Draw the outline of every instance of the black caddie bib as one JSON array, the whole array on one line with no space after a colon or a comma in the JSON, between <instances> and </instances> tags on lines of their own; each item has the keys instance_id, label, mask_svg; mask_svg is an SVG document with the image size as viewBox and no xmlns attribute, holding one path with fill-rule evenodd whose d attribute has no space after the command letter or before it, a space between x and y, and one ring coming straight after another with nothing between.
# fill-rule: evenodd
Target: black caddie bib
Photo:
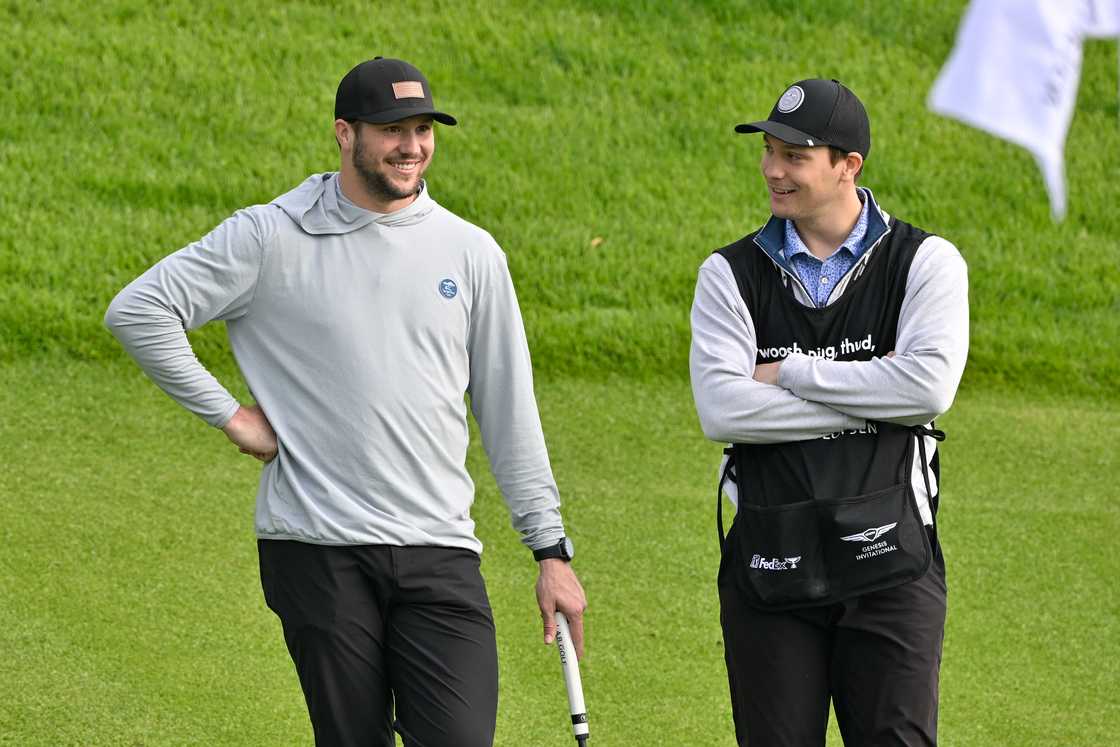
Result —
<instances>
[{"instance_id":1,"label":"black caddie bib","mask_svg":"<svg viewBox=\"0 0 1120 747\"><path fill-rule=\"evenodd\" d=\"M835 433L813 440L767 445L732 444L726 480L732 469L738 490L738 512L724 543L719 583L735 583L752 606L771 611L821 605L915 580L927 572L931 558L930 541L917 509L910 480L916 442L921 445L919 431L932 436L932 431L870 421L862 429ZM731 267L755 327L759 364L782 360L793 352L839 361L866 361L894 350L898 320L912 258L928 233L892 218L889 232L871 253L840 299L823 309L798 304L775 264L754 242L754 234L719 250Z\"/></svg>"}]
</instances>

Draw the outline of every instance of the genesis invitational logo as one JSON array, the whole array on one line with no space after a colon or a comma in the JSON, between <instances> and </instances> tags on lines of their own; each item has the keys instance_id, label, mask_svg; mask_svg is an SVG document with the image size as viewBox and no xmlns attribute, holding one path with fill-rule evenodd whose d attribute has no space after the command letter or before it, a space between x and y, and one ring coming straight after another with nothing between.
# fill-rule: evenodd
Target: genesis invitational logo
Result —
<instances>
[{"instance_id":1,"label":"genesis invitational logo","mask_svg":"<svg viewBox=\"0 0 1120 747\"><path fill-rule=\"evenodd\" d=\"M897 526L897 522L882 526L869 528L859 533L842 537L843 541L867 543L873 542L886 533Z\"/></svg>"},{"instance_id":2,"label":"genesis invitational logo","mask_svg":"<svg viewBox=\"0 0 1120 747\"><path fill-rule=\"evenodd\" d=\"M858 533L842 537L841 540L864 544L856 555L855 560L860 561L894 552L898 549L897 545L891 543L886 540L880 540L881 537L896 527L897 522L886 525L873 527Z\"/></svg>"}]
</instances>

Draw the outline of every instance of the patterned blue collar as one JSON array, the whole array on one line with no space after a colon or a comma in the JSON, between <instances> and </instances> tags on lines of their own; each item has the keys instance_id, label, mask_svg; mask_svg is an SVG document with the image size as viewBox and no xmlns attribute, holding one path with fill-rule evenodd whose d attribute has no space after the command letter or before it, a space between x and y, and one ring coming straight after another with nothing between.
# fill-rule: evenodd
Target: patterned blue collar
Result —
<instances>
[{"instance_id":1,"label":"patterned blue collar","mask_svg":"<svg viewBox=\"0 0 1120 747\"><path fill-rule=\"evenodd\" d=\"M865 238L867 234L869 218L869 201L863 188L857 188L857 193L862 203L862 208L857 222L843 243L836 250L833 254L846 247L854 259L858 259L866 249ZM785 220L783 253L785 260L790 261L795 255L804 254L811 258L816 259L805 244L798 233L792 220Z\"/></svg>"}]
</instances>

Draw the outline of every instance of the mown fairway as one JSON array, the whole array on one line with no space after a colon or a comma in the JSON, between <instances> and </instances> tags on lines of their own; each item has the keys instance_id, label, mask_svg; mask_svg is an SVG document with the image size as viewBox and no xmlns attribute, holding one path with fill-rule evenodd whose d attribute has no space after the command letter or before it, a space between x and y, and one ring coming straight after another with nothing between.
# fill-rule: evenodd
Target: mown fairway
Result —
<instances>
[{"instance_id":1,"label":"mown fairway","mask_svg":"<svg viewBox=\"0 0 1120 747\"><path fill-rule=\"evenodd\" d=\"M733 135L733 124L765 115L784 85L806 76L839 77L868 102L875 142L864 178L886 209L955 241L971 266L973 351L959 400L945 419L943 531L951 585L940 726L946 746L1114 744L1120 723L1120 622L1116 443L1120 443L1120 185L1117 42L1090 42L1067 157L1070 216L1052 225L1041 179L1026 152L925 111L924 98L953 41L963 2L684 2L578 2L531 7L499 2L409 6L349 3L15 2L0 3L0 207L0 621L0 745L309 745L310 728L277 622L260 598L251 520L257 467L148 383L100 325L103 310L117 289L155 260L196 238L243 204L262 202L338 162L330 125L335 84L352 64L377 54L409 58L429 75L440 107L460 117L461 127L442 130L429 182L435 199L492 232L508 253L533 347L542 415L591 607L589 653L583 668L595 745L732 745L715 594L714 472L719 449L700 435L687 384L688 313L696 267L711 250L744 234L766 218L756 139ZM535 566L516 541L480 450L471 453L486 576L499 625L502 685L497 744L512 747L570 743L556 651L542 647L532 590ZM202 357L234 391L243 392L218 325L192 337Z\"/></svg>"}]
</instances>

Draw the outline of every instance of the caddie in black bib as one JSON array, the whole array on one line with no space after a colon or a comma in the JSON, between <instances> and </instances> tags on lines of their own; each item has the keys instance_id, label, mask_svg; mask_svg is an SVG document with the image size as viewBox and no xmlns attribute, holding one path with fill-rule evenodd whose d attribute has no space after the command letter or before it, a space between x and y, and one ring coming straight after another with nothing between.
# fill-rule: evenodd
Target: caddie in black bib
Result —
<instances>
[{"instance_id":1,"label":"caddie in black bib","mask_svg":"<svg viewBox=\"0 0 1120 747\"><path fill-rule=\"evenodd\" d=\"M939 676L947 601L945 562L934 524L941 485L934 421L949 409L963 373L968 352L968 281L966 264L953 243L895 218L881 208L869 188L858 185L871 148L870 120L861 99L836 79L806 78L785 87L767 118L735 125L736 133L759 134L759 165L771 216L759 230L711 254L699 268L690 319L690 381L701 428L708 439L725 446L717 494L717 516L721 553L717 582L730 698L737 743L743 747L825 747L831 712L846 745L936 745ZM721 498L724 488L738 508L725 538Z\"/></svg>"},{"instance_id":2,"label":"caddie in black bib","mask_svg":"<svg viewBox=\"0 0 1120 747\"><path fill-rule=\"evenodd\" d=\"M737 583L749 603L761 609L780 610L828 604L918 579L930 568L931 546L916 505L910 479L916 444L924 452L922 434L943 438L942 432L869 420L864 428L838 432L818 439L766 445L732 444L724 479L735 479L738 492L738 512L725 541L720 530L724 554L720 583ZM728 261L755 326L759 363L775 362L793 351L837 361L867 361L893 350L907 276L914 254L928 233L893 218L889 231L838 302L819 309L798 304L769 259L755 244L753 234L717 251Z\"/></svg>"}]
</instances>

